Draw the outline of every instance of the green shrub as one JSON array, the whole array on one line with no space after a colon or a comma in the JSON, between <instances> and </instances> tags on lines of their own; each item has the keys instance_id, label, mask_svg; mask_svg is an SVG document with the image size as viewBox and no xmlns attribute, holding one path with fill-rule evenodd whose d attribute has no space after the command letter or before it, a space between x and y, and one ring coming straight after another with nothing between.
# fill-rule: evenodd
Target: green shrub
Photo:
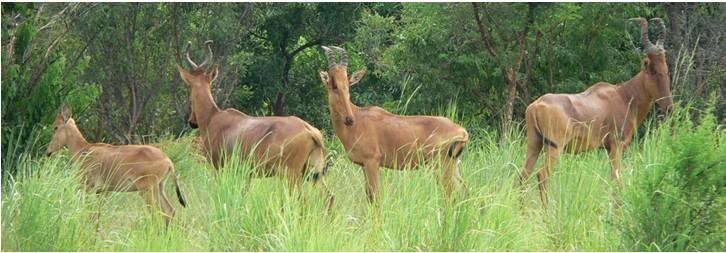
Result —
<instances>
[{"instance_id":1,"label":"green shrub","mask_svg":"<svg viewBox=\"0 0 726 253\"><path fill-rule=\"evenodd\" d=\"M664 146L657 151L644 154L645 164L652 165L635 169L632 184L627 190L624 196L625 217L623 221L624 239L630 240L631 249L637 251L711 251L724 249L725 229L723 208L725 199L723 190L726 185L726 151L723 130L716 123L711 107L703 113L699 123L695 123L690 117L687 109L679 110L658 130L651 134L644 145Z\"/></svg>"}]
</instances>

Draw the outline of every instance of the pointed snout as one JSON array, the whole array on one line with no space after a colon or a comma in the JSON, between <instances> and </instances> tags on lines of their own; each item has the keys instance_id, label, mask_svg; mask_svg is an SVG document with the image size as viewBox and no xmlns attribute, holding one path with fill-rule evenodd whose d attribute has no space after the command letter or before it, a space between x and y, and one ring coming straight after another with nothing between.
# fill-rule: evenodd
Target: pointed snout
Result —
<instances>
[{"instance_id":1,"label":"pointed snout","mask_svg":"<svg viewBox=\"0 0 726 253\"><path fill-rule=\"evenodd\" d=\"M353 117L349 116L345 117L344 125L345 124L347 126L352 126L354 124L354 120Z\"/></svg>"},{"instance_id":2,"label":"pointed snout","mask_svg":"<svg viewBox=\"0 0 726 253\"><path fill-rule=\"evenodd\" d=\"M657 102L658 106L659 118L664 118L671 114L673 110L673 99L669 97L661 99Z\"/></svg>"},{"instance_id":3,"label":"pointed snout","mask_svg":"<svg viewBox=\"0 0 726 253\"><path fill-rule=\"evenodd\" d=\"M667 117L672 113L673 109L673 108L672 104L665 107L658 107L658 116L659 118L663 118Z\"/></svg>"},{"instance_id":4,"label":"pointed snout","mask_svg":"<svg viewBox=\"0 0 726 253\"><path fill-rule=\"evenodd\" d=\"M193 129L197 129L198 127L198 125L196 121L195 115L193 111L193 110L189 112L187 118L188 119L187 122L189 126Z\"/></svg>"}]
</instances>

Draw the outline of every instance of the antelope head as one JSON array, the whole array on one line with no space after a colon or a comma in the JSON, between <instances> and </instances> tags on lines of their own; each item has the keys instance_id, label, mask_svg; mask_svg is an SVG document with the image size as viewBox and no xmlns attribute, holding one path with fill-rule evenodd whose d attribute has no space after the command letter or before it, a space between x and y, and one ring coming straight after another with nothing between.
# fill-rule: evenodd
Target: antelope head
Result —
<instances>
[{"instance_id":1,"label":"antelope head","mask_svg":"<svg viewBox=\"0 0 726 253\"><path fill-rule=\"evenodd\" d=\"M657 102L660 112L667 113L672 109L673 101L670 86L669 72L665 56L665 51L663 46L665 39L665 34L666 30L662 18L654 18L650 20L655 22L659 31L659 35L655 44L651 42L648 36L648 23L646 19L642 18L632 18L639 23L641 30L641 42L644 48L646 55L642 61L641 69L646 75L644 86L647 95Z\"/></svg>"},{"instance_id":2,"label":"antelope head","mask_svg":"<svg viewBox=\"0 0 726 253\"><path fill-rule=\"evenodd\" d=\"M321 46L325 52L328 60L328 71L320 71L320 76L327 90L329 97L330 109L332 114L337 114L340 118L344 120L344 124L349 127L353 125L355 121L350 100L350 87L360 81L366 72L365 68L358 70L349 77L347 71L348 55L345 49L334 46L329 47ZM334 49L341 53L341 60L337 64Z\"/></svg>"},{"instance_id":3,"label":"antelope head","mask_svg":"<svg viewBox=\"0 0 726 253\"><path fill-rule=\"evenodd\" d=\"M182 66L177 63L177 67L180 74L185 83L190 87L192 102L195 96L211 92L211 86L213 81L218 77L219 71L219 65L215 64L210 67L209 65L212 61L213 57L213 53L211 47L211 43L214 41L209 40L204 43L207 46L208 52L207 58L200 64L196 64L191 58L189 54L189 49L191 46L191 41L188 42L185 52L187 61L191 69L187 70ZM193 105L188 120L190 127L195 128L199 127L198 126L195 110Z\"/></svg>"},{"instance_id":4,"label":"antelope head","mask_svg":"<svg viewBox=\"0 0 726 253\"><path fill-rule=\"evenodd\" d=\"M49 156L68 145L72 132L76 127L74 120L71 117L71 109L67 105L63 105L60 109L56 116L54 123L54 133L51 140L47 150L47 154Z\"/></svg>"}]
</instances>

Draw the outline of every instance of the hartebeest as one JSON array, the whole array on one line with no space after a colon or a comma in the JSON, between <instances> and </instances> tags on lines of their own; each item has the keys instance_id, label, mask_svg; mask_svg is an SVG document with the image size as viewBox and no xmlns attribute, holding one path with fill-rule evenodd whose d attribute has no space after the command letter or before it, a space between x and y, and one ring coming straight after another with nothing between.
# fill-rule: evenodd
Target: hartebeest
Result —
<instances>
[{"instance_id":1,"label":"hartebeest","mask_svg":"<svg viewBox=\"0 0 726 253\"><path fill-rule=\"evenodd\" d=\"M643 18L635 18L631 20L638 21L641 29L641 41L647 54L642 58L641 71L626 82L616 85L603 82L597 83L580 94L546 94L530 104L525 111L528 144L525 164L520 176L522 184L530 177L533 168L542 149L546 149L545 165L537 172L541 200L546 207L547 201L547 180L563 149L573 153L583 152L603 147L608 151L611 162L612 177L620 183L621 153L630 143L635 130L646 118L653 104L657 103L660 109L665 112L671 109L673 102L671 95L668 68L663 47L665 32L665 26L661 18L650 19L656 22L660 31L657 42L654 46L648 38L648 22Z\"/></svg>"},{"instance_id":2,"label":"hartebeest","mask_svg":"<svg viewBox=\"0 0 726 253\"><path fill-rule=\"evenodd\" d=\"M394 169L416 169L422 164L436 162L443 167L442 183L448 196L463 181L459 173L458 161L468 140L468 134L466 130L445 117L421 116L401 116L393 114L377 106L359 107L350 102L349 88L361 80L366 70L362 68L349 77L347 72L348 56L346 50L339 47L332 47L342 54L340 64L336 64L334 51L330 48L323 46L329 63L327 71L321 71L320 76L328 92L329 109L334 130L344 146L348 156L354 163L363 166L366 182L366 192L370 202L375 200L379 190L379 166Z\"/></svg>"},{"instance_id":3,"label":"hartebeest","mask_svg":"<svg viewBox=\"0 0 726 253\"><path fill-rule=\"evenodd\" d=\"M54 133L47 150L48 156L67 146L73 158L79 161L83 170L82 177L86 191L97 193L112 191L123 192L131 192L138 191L146 201L147 205L154 211L154 206L159 206L164 215L167 225L176 212L164 192L166 177L171 176L176 189L178 200L183 207L187 205L179 186L178 180L173 163L164 152L157 148L146 145L113 145L102 143L89 143L80 132L71 116L71 111L69 107L64 105L57 114L54 124Z\"/></svg>"},{"instance_id":4,"label":"hartebeest","mask_svg":"<svg viewBox=\"0 0 726 253\"><path fill-rule=\"evenodd\" d=\"M331 207L334 197L327 187L323 177L329 168L325 156L325 149L322 135L319 130L297 117L292 116L280 117L253 117L234 109L221 110L216 104L211 93L212 82L217 78L219 65L215 64L210 67L213 56L211 41L206 41L208 55L204 62L198 65L190 58L188 50L186 54L191 70L187 71L183 66L177 65L178 70L183 80L190 87L191 104L192 112L188 121L191 127L198 128L203 143L204 151L215 167L220 168L225 154L232 154L234 149L238 149L241 160L251 158L256 164L260 165L256 172L256 176L270 176L277 175L286 176L291 187L291 191L298 189L302 178L305 174L311 174L315 183L322 182L322 189L328 197L328 208Z\"/></svg>"}]
</instances>

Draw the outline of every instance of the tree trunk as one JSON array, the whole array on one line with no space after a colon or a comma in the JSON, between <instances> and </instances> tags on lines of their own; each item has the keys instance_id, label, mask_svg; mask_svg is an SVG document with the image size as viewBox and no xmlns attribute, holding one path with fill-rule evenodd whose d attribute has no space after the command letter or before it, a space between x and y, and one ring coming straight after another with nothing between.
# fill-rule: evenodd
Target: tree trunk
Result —
<instances>
[{"instance_id":1,"label":"tree trunk","mask_svg":"<svg viewBox=\"0 0 726 253\"><path fill-rule=\"evenodd\" d=\"M527 20L519 36L519 51L516 60L508 66L505 77L507 82L508 97L507 99L505 120L507 124L511 123L513 119L514 107L514 102L517 96L516 97L517 76L522 65L526 52L527 42L527 38L530 28L534 22L534 3L529 3L527 13L525 19ZM524 79L529 78L525 76Z\"/></svg>"},{"instance_id":2,"label":"tree trunk","mask_svg":"<svg viewBox=\"0 0 726 253\"><path fill-rule=\"evenodd\" d=\"M683 13L686 3L666 3L666 11L670 24L669 34L667 35L667 39L669 47L672 52L679 52L682 42L682 17ZM676 57L667 57L667 64L674 68L677 61ZM678 53L670 55L674 56Z\"/></svg>"},{"instance_id":3,"label":"tree trunk","mask_svg":"<svg viewBox=\"0 0 726 253\"><path fill-rule=\"evenodd\" d=\"M524 106L528 105L531 101L530 94L528 88L531 70L533 63L531 62L538 58L540 47L539 48L541 38L543 34L541 31L537 31L535 40L534 53L525 57L524 62L524 78L518 82L518 84L522 91L524 98Z\"/></svg>"},{"instance_id":4,"label":"tree trunk","mask_svg":"<svg viewBox=\"0 0 726 253\"><path fill-rule=\"evenodd\" d=\"M505 78L507 83L507 99L505 109L505 123L510 124L513 118L513 114L514 102L516 98L516 82L517 84L516 77L517 73L515 69L510 67L506 70L506 74Z\"/></svg>"},{"instance_id":5,"label":"tree trunk","mask_svg":"<svg viewBox=\"0 0 726 253\"><path fill-rule=\"evenodd\" d=\"M273 104L272 105L272 111L273 115L279 116L283 116L284 114L285 98L285 94L284 92L285 88L282 88L277 94L276 98Z\"/></svg>"},{"instance_id":6,"label":"tree trunk","mask_svg":"<svg viewBox=\"0 0 726 253\"><path fill-rule=\"evenodd\" d=\"M285 115L284 112L286 93L287 88L288 90L289 84L289 76L292 62L293 58L289 56L285 56L285 60L286 58L283 68L281 80L282 80L282 88L278 91L274 104L273 102L272 111L274 115L279 116Z\"/></svg>"},{"instance_id":7,"label":"tree trunk","mask_svg":"<svg viewBox=\"0 0 726 253\"><path fill-rule=\"evenodd\" d=\"M322 42L319 40L314 40L305 44L290 52L288 52L286 46L281 46L280 49L281 54L284 56L285 60L283 67L281 79L282 83L282 88L278 92L275 100L271 108L274 115L285 115L284 112L286 93L290 86L290 71L296 55L306 49L320 44Z\"/></svg>"},{"instance_id":8,"label":"tree trunk","mask_svg":"<svg viewBox=\"0 0 726 253\"><path fill-rule=\"evenodd\" d=\"M502 47L498 47L488 31L488 27L484 23L479 15L480 10L479 3L472 3L475 20L483 43L492 57L498 60L498 65L502 68L507 88L507 99L505 105L505 124L508 125L513 120L514 102L516 99L517 75L526 53L526 40L530 27L534 22L534 11L535 7L533 3L529 3L525 18L526 22L519 35L518 39L519 49L515 60L508 57L504 59L499 59L497 51Z\"/></svg>"}]
</instances>

